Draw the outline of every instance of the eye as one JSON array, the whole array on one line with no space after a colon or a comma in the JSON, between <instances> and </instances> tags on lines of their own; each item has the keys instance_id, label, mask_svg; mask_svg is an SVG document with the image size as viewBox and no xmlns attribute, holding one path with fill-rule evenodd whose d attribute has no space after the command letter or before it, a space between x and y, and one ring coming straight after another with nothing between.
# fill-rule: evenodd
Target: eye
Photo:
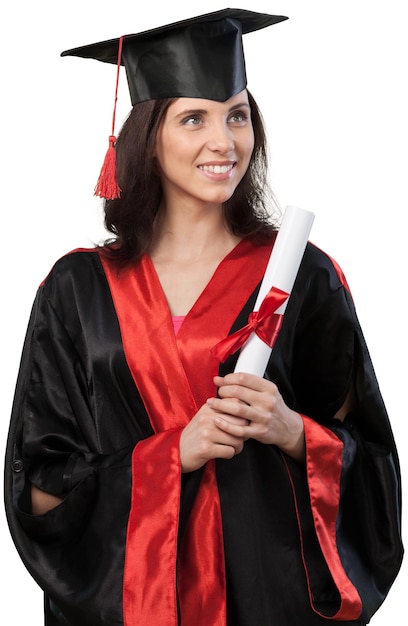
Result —
<instances>
[{"instance_id":1,"label":"eye","mask_svg":"<svg viewBox=\"0 0 408 626\"><path fill-rule=\"evenodd\" d=\"M236 123L234 124L244 123L248 121L248 114L244 111L242 110L232 111L228 119L229 123Z\"/></svg>"},{"instance_id":2,"label":"eye","mask_svg":"<svg viewBox=\"0 0 408 626\"><path fill-rule=\"evenodd\" d=\"M200 125L203 121L202 115L198 114L192 114L183 119L181 122L182 125L192 126L196 126Z\"/></svg>"}]
</instances>

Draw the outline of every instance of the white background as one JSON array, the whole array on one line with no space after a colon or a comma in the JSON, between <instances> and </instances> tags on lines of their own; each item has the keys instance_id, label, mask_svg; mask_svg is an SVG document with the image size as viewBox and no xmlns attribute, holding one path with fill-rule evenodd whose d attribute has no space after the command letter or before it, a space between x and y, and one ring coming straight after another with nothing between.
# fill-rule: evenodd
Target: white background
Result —
<instances>
[{"instance_id":1,"label":"white background","mask_svg":"<svg viewBox=\"0 0 408 626\"><path fill-rule=\"evenodd\" d=\"M406 362L407 344L405 303L408 122L407 69L408 54L407 17L404 0L253 0L242 3L237 0L232 6L290 16L289 21L244 37L249 87L261 106L269 132L272 186L282 207L295 204L317 214L310 239L340 262L351 287L399 447L403 473L407 482L406 402L407 374ZM1 265L2 303L1 423L0 446L4 450L13 393L25 330L37 286L57 258L77 246L88 246L104 237L100 201L92 196L110 132L116 68L98 62L58 56L65 49L115 37L230 6L222 1L185 5L183 1L152 2L89 0L63 2L48 0L4 2L0 17L1 73L1 166L0 190L2 222ZM23 567L9 537L4 514L0 512L2 616L9 615L14 625L42 626L42 594ZM385 603L371 622L375 626L404 623L408 572L406 561ZM119 101L117 130L131 107L123 71Z\"/></svg>"}]
</instances>

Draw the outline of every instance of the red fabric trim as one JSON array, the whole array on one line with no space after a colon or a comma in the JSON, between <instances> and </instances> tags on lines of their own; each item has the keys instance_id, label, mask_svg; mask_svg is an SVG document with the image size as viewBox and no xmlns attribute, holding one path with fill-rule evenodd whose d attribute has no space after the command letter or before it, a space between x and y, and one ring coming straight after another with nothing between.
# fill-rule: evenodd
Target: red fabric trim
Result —
<instances>
[{"instance_id":1,"label":"red fabric trim","mask_svg":"<svg viewBox=\"0 0 408 626\"><path fill-rule=\"evenodd\" d=\"M212 377L218 372L219 362L212 352L213 346L227 336L237 316L262 279L271 252L272 244L257 247L249 241L243 239L220 264L211 280L186 316L176 339L177 349L196 401L197 406L201 406L215 392ZM161 288L159 282L157 288Z\"/></svg>"},{"instance_id":2,"label":"red fabric trim","mask_svg":"<svg viewBox=\"0 0 408 626\"><path fill-rule=\"evenodd\" d=\"M306 416L302 416L305 430L306 448L306 463L311 505L316 533L324 556L341 598L340 608L336 614L332 616L322 615L326 618L336 620L356 620L361 615L362 603L357 590L351 582L343 568L337 548L336 533L336 522L339 510L343 444L334 433ZM314 606L312 597L310 597L312 608L321 615Z\"/></svg>"},{"instance_id":3,"label":"red fabric trim","mask_svg":"<svg viewBox=\"0 0 408 626\"><path fill-rule=\"evenodd\" d=\"M179 445L180 428L158 434L137 444L132 457L132 476L147 476L161 488L150 490L149 485L137 480L133 481L132 490L132 513L129 517L125 561L125 579L123 588L124 626L144 626L149 623L162 624L177 624L176 571L177 561L178 519L180 492L174 487L180 483ZM159 509L174 511L174 515L167 516L164 525L161 520L155 521ZM163 580L160 571L167 577L167 584L163 586ZM154 621L146 620L146 616L154 616ZM144 567L139 567L142 562Z\"/></svg>"},{"instance_id":4,"label":"red fabric trim","mask_svg":"<svg viewBox=\"0 0 408 626\"><path fill-rule=\"evenodd\" d=\"M341 283L350 294L351 296L351 291L346 279L345 275L342 269L336 260L325 252L325 251L322 252L329 258L332 263L338 277ZM317 247L318 249L318 246L314 246Z\"/></svg>"},{"instance_id":5,"label":"red fabric trim","mask_svg":"<svg viewBox=\"0 0 408 626\"><path fill-rule=\"evenodd\" d=\"M236 317L262 278L271 250L271 245L255 248L249 241L242 241L220 264L211 280L186 317L176 338L173 331L171 315L157 275L149 257L144 257L140 263L117 273L113 265L102 257L102 262L110 287L121 330L126 359L147 410L155 435L136 445L132 462L132 505L129 517L123 589L124 626L139 626L160 623L172 626L177 624L177 591L179 600L182 623L198 626L226 626L226 596L221 511L216 481L214 463L207 463L185 534L181 551L177 556L177 535L180 495L179 437L183 428L209 396L216 395L212 378L219 367L210 349L228 333ZM177 558L179 569L178 589L176 585L176 566ZM128 305L136 301L136 308Z\"/></svg>"},{"instance_id":6,"label":"red fabric trim","mask_svg":"<svg viewBox=\"0 0 408 626\"><path fill-rule=\"evenodd\" d=\"M344 273L339 264L333 258L329 256L330 259L336 271L338 277L341 283L346 289L350 294L352 292L351 291L347 281Z\"/></svg>"},{"instance_id":7,"label":"red fabric trim","mask_svg":"<svg viewBox=\"0 0 408 626\"><path fill-rule=\"evenodd\" d=\"M178 580L180 604L181 624L199 626L226 626L226 591L222 521L214 461L210 461L206 465L198 493L195 499L183 540L179 557Z\"/></svg>"}]
</instances>

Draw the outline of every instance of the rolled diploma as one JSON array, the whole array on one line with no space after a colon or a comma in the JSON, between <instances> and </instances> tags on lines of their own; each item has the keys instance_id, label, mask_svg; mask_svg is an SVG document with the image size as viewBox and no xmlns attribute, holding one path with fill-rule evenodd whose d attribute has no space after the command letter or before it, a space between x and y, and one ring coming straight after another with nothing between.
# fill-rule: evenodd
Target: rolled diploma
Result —
<instances>
[{"instance_id":1,"label":"rolled diploma","mask_svg":"<svg viewBox=\"0 0 408 626\"><path fill-rule=\"evenodd\" d=\"M278 288L290 294L292 290L307 243L310 232L314 219L314 214L309 211L293 206L287 206L277 235L253 311L258 311L263 300L272 287ZM242 347L235 368L235 372L243 372L255 374L263 377L272 349L253 333ZM277 314L284 314L289 297L276 311Z\"/></svg>"}]
</instances>

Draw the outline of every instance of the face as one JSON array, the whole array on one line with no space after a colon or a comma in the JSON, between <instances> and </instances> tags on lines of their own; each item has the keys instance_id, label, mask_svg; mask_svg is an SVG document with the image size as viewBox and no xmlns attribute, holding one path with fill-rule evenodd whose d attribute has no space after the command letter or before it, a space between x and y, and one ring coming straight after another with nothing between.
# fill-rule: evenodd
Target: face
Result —
<instances>
[{"instance_id":1,"label":"face","mask_svg":"<svg viewBox=\"0 0 408 626\"><path fill-rule=\"evenodd\" d=\"M165 202L168 207L171 203L206 204L221 204L230 198L247 170L254 145L254 138L247 92L243 91L227 101L222 103L205 99L187 98L179 98L169 106L157 135L155 155L160 169Z\"/></svg>"}]
</instances>

